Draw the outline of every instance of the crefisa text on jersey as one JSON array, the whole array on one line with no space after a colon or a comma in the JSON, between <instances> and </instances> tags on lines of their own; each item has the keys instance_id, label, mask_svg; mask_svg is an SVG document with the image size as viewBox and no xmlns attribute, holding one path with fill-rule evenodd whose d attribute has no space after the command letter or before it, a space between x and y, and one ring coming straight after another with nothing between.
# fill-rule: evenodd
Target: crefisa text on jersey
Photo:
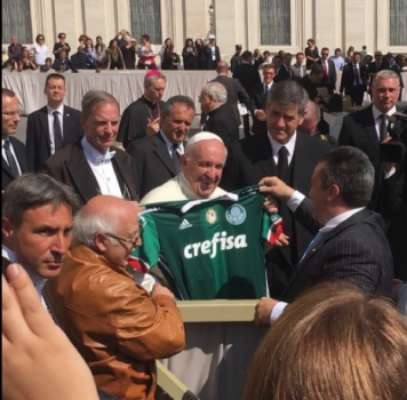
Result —
<instances>
[{"instance_id":1,"label":"crefisa text on jersey","mask_svg":"<svg viewBox=\"0 0 407 400\"><path fill-rule=\"evenodd\" d=\"M247 241L247 237L244 233L236 236L230 235L229 237L226 231L216 232L213 236L211 240L206 240L201 242L191 243L184 247L184 258L189 259L203 255L209 255L212 259L216 257L218 250L222 251L226 251L234 249L247 248L248 246Z\"/></svg>"}]
</instances>

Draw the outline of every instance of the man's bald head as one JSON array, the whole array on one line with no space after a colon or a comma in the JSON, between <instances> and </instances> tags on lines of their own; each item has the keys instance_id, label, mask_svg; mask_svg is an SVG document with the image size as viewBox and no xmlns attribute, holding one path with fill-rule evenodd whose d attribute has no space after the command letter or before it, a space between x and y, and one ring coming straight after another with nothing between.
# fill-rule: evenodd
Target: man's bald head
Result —
<instances>
[{"instance_id":1,"label":"man's bald head","mask_svg":"<svg viewBox=\"0 0 407 400\"><path fill-rule=\"evenodd\" d=\"M216 70L218 74L227 75L229 71L229 66L227 62L222 60L217 63L217 65Z\"/></svg>"},{"instance_id":2,"label":"man's bald head","mask_svg":"<svg viewBox=\"0 0 407 400\"><path fill-rule=\"evenodd\" d=\"M101 195L94 197L87 202L77 214L74 221L74 227L73 232L75 241L88 245L92 245L96 234L111 234L118 235L128 221L132 221L138 225L138 216L140 208L137 202L122 199L114 196Z\"/></svg>"}]
</instances>

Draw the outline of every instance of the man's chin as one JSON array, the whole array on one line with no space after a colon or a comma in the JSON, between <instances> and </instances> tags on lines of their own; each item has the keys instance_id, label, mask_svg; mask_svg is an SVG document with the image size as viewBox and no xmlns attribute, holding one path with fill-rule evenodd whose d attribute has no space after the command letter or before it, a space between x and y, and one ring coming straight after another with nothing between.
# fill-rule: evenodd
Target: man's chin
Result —
<instances>
[{"instance_id":1,"label":"man's chin","mask_svg":"<svg viewBox=\"0 0 407 400\"><path fill-rule=\"evenodd\" d=\"M37 271L38 275L46 279L53 278L59 275L62 269L62 264L53 264L49 263L51 264L45 264L40 267Z\"/></svg>"}]
</instances>

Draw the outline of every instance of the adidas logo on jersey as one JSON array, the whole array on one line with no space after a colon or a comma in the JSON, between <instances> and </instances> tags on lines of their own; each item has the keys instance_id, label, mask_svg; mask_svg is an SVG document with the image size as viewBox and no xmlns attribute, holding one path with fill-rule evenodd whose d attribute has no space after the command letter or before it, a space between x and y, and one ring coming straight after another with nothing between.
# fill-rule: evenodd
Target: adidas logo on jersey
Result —
<instances>
[{"instance_id":1,"label":"adidas logo on jersey","mask_svg":"<svg viewBox=\"0 0 407 400\"><path fill-rule=\"evenodd\" d=\"M192 227L192 225L187 219L183 219L180 225L179 226L179 230L182 230Z\"/></svg>"}]
</instances>

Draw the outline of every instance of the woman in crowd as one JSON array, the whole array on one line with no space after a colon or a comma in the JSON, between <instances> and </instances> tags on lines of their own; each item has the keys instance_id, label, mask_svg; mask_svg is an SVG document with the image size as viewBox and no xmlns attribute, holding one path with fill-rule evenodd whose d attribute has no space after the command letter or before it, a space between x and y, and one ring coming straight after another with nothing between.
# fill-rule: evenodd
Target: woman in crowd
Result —
<instances>
[{"instance_id":1,"label":"woman in crowd","mask_svg":"<svg viewBox=\"0 0 407 400\"><path fill-rule=\"evenodd\" d=\"M96 68L105 68L107 63L106 46L103 41L102 37L99 34L96 38L95 52L96 54Z\"/></svg>"},{"instance_id":2,"label":"woman in crowd","mask_svg":"<svg viewBox=\"0 0 407 400\"><path fill-rule=\"evenodd\" d=\"M45 43L45 39L44 35L40 34L38 34L35 39L35 43L32 47L32 49L34 56L34 60L36 64L36 65L41 66L45 64L45 60L48 56L48 48L46 44Z\"/></svg>"},{"instance_id":3,"label":"woman in crowd","mask_svg":"<svg viewBox=\"0 0 407 400\"><path fill-rule=\"evenodd\" d=\"M197 57L197 68L200 70L204 70L208 69L208 57L205 44L204 44L203 40L199 38L200 39L196 39L195 44L196 51Z\"/></svg>"},{"instance_id":4,"label":"woman in crowd","mask_svg":"<svg viewBox=\"0 0 407 400\"><path fill-rule=\"evenodd\" d=\"M107 69L126 69L124 58L121 49L119 48L117 39L114 39L110 41L108 49L106 50L107 60Z\"/></svg>"},{"instance_id":5,"label":"woman in crowd","mask_svg":"<svg viewBox=\"0 0 407 400\"><path fill-rule=\"evenodd\" d=\"M18 72L25 70L36 70L38 67L35 62L33 58L34 58L33 55L28 48L24 47L22 49L21 56L20 60L16 61L14 61L12 69L15 70L20 71ZM45 59L44 62L45 64Z\"/></svg>"},{"instance_id":6,"label":"woman in crowd","mask_svg":"<svg viewBox=\"0 0 407 400\"><path fill-rule=\"evenodd\" d=\"M91 67L89 68L95 68L96 66L96 51L95 51L92 38L88 37L87 37L85 41L85 52L87 55L88 59L88 63Z\"/></svg>"},{"instance_id":7,"label":"woman in crowd","mask_svg":"<svg viewBox=\"0 0 407 400\"><path fill-rule=\"evenodd\" d=\"M319 61L320 57L319 56L319 51L314 39L310 38L307 42L307 46L304 51L304 52L306 59L306 69L309 70L311 69L312 65Z\"/></svg>"},{"instance_id":8,"label":"woman in crowd","mask_svg":"<svg viewBox=\"0 0 407 400\"><path fill-rule=\"evenodd\" d=\"M60 57L60 53L63 49L65 51L68 58L69 58L69 54L71 50L71 49L70 45L66 42L66 34L62 32L58 34L58 41L54 44L53 53L55 57L55 59L59 59Z\"/></svg>"},{"instance_id":9,"label":"woman in crowd","mask_svg":"<svg viewBox=\"0 0 407 400\"><path fill-rule=\"evenodd\" d=\"M141 38L141 45L138 52L139 59L137 67L139 69L157 69L157 67L155 61L155 55L152 49L152 46L150 40L150 36L146 34L144 34Z\"/></svg>"},{"instance_id":10,"label":"woman in crowd","mask_svg":"<svg viewBox=\"0 0 407 400\"><path fill-rule=\"evenodd\" d=\"M124 58L126 69L132 69L134 70L136 66L136 47L137 43L136 39L131 36L129 32L126 31L122 37L122 43L121 48L120 46Z\"/></svg>"},{"instance_id":11,"label":"woman in crowd","mask_svg":"<svg viewBox=\"0 0 407 400\"><path fill-rule=\"evenodd\" d=\"M369 296L347 282L332 282L324 284L309 291L289 306L273 325L256 352L248 376L244 398L248 400L324 400L329 399L352 400L399 400L407 398L406 374L407 368L407 320L386 299Z\"/></svg>"},{"instance_id":12,"label":"woman in crowd","mask_svg":"<svg viewBox=\"0 0 407 400\"><path fill-rule=\"evenodd\" d=\"M191 38L187 38L182 52L183 61L184 69L187 70L192 70L197 69L197 53L194 44L193 40Z\"/></svg>"},{"instance_id":13,"label":"woman in crowd","mask_svg":"<svg viewBox=\"0 0 407 400\"><path fill-rule=\"evenodd\" d=\"M354 46L349 46L349 47L346 53L345 62L347 63L351 63L352 61L352 57L355 50Z\"/></svg>"},{"instance_id":14,"label":"woman in crowd","mask_svg":"<svg viewBox=\"0 0 407 400\"><path fill-rule=\"evenodd\" d=\"M165 40L161 61L161 69L168 70L173 70L178 69L178 68L180 64L180 58L178 54L174 51L174 45L171 39L169 38Z\"/></svg>"}]
</instances>

